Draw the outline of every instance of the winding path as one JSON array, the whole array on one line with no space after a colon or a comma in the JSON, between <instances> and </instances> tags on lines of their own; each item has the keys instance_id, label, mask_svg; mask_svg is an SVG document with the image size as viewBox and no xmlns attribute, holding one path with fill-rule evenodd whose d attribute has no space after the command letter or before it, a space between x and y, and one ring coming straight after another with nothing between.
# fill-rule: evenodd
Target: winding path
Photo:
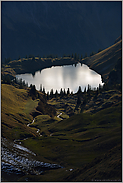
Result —
<instances>
[{"instance_id":1,"label":"winding path","mask_svg":"<svg viewBox=\"0 0 123 183\"><path fill-rule=\"evenodd\" d=\"M59 117L63 114L61 113L57 115L58 118L62 120L63 120L63 118Z\"/></svg>"},{"instance_id":2,"label":"winding path","mask_svg":"<svg viewBox=\"0 0 123 183\"><path fill-rule=\"evenodd\" d=\"M31 124L33 124L35 120L35 117L32 122L32 123L27 124L28 128ZM39 132L41 130L37 128L37 133L40 135L38 136L42 136Z\"/></svg>"},{"instance_id":3,"label":"winding path","mask_svg":"<svg viewBox=\"0 0 123 183\"><path fill-rule=\"evenodd\" d=\"M63 114L61 113L57 115L58 116L56 117L60 119L63 120L63 118L59 117ZM28 127L34 123L35 119L35 117L32 122L32 123L27 124ZM39 133L40 131L41 130L37 128L37 134L38 132L39 136L43 136ZM52 136L52 134L49 135ZM20 140L15 140L18 141Z\"/></svg>"}]
</instances>

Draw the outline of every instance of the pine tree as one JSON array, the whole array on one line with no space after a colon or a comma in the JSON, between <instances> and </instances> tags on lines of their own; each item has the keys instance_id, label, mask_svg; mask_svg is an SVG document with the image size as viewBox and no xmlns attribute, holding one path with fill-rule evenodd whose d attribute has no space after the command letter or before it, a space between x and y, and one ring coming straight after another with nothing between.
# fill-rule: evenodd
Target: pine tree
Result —
<instances>
[{"instance_id":1,"label":"pine tree","mask_svg":"<svg viewBox=\"0 0 123 183\"><path fill-rule=\"evenodd\" d=\"M79 88L77 92L78 94L82 93L81 86L79 86Z\"/></svg>"},{"instance_id":2,"label":"pine tree","mask_svg":"<svg viewBox=\"0 0 123 183\"><path fill-rule=\"evenodd\" d=\"M51 89L50 93L50 97L53 98L53 89Z\"/></svg>"},{"instance_id":3,"label":"pine tree","mask_svg":"<svg viewBox=\"0 0 123 183\"><path fill-rule=\"evenodd\" d=\"M45 88L43 86L43 91L42 91L44 95L45 93Z\"/></svg>"},{"instance_id":4,"label":"pine tree","mask_svg":"<svg viewBox=\"0 0 123 183\"><path fill-rule=\"evenodd\" d=\"M32 88L32 84L30 84L30 88Z\"/></svg>"},{"instance_id":5,"label":"pine tree","mask_svg":"<svg viewBox=\"0 0 123 183\"><path fill-rule=\"evenodd\" d=\"M85 86L84 93L86 93L86 88Z\"/></svg>"},{"instance_id":6,"label":"pine tree","mask_svg":"<svg viewBox=\"0 0 123 183\"><path fill-rule=\"evenodd\" d=\"M90 93L91 87L88 83L88 86L87 93Z\"/></svg>"},{"instance_id":7,"label":"pine tree","mask_svg":"<svg viewBox=\"0 0 123 183\"><path fill-rule=\"evenodd\" d=\"M42 92L42 84L40 84L40 90L38 91Z\"/></svg>"},{"instance_id":8,"label":"pine tree","mask_svg":"<svg viewBox=\"0 0 123 183\"><path fill-rule=\"evenodd\" d=\"M49 100L49 90L47 93L47 100Z\"/></svg>"},{"instance_id":9,"label":"pine tree","mask_svg":"<svg viewBox=\"0 0 123 183\"><path fill-rule=\"evenodd\" d=\"M63 94L62 87L60 91L60 96L63 97Z\"/></svg>"},{"instance_id":10,"label":"pine tree","mask_svg":"<svg viewBox=\"0 0 123 183\"><path fill-rule=\"evenodd\" d=\"M58 97L58 91L56 89L55 96L57 100Z\"/></svg>"},{"instance_id":11,"label":"pine tree","mask_svg":"<svg viewBox=\"0 0 123 183\"><path fill-rule=\"evenodd\" d=\"M65 89L64 88L64 92L63 93L65 97L66 93Z\"/></svg>"},{"instance_id":12,"label":"pine tree","mask_svg":"<svg viewBox=\"0 0 123 183\"><path fill-rule=\"evenodd\" d=\"M70 89L68 87L67 94L68 96L70 93Z\"/></svg>"}]
</instances>

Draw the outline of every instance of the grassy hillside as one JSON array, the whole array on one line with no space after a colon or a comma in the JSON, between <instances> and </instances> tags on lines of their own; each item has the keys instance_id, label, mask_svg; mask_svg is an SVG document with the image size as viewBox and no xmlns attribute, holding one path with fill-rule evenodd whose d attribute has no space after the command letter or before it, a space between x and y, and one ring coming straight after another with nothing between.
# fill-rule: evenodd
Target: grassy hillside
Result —
<instances>
[{"instance_id":1,"label":"grassy hillside","mask_svg":"<svg viewBox=\"0 0 123 183\"><path fill-rule=\"evenodd\" d=\"M1 111L2 109L2 135L3 137L7 137L11 139L18 138L23 138L24 136L33 135L34 135L34 131L31 130L27 128L27 124L31 122L32 119L31 116L25 114L24 112L24 108L28 100L27 99L27 95L28 95L26 90L22 89L21 90L14 87L10 85L3 84L1 88L2 90L2 96L1 100L2 104Z\"/></svg>"},{"instance_id":2,"label":"grassy hillside","mask_svg":"<svg viewBox=\"0 0 123 183\"><path fill-rule=\"evenodd\" d=\"M33 119L33 115L31 114L37 113L35 112L40 113L40 111L38 111L37 112L36 107L38 107L40 102L42 102L40 106L42 107L42 114L48 113L46 114L52 114L52 111L50 111L51 107L47 104L46 103L44 99L43 101L43 97L40 96L40 99L38 99L32 100L32 98L29 94L29 90L31 89L19 89L11 85L6 84L2 84L1 87L1 91L2 97L1 95L1 100L2 108L1 106L2 118L2 136L8 138L12 140L15 139L22 139L28 137L35 136L35 137L39 134L36 134L36 129L31 128L27 127L27 124L31 123Z\"/></svg>"},{"instance_id":3,"label":"grassy hillside","mask_svg":"<svg viewBox=\"0 0 123 183\"><path fill-rule=\"evenodd\" d=\"M64 168L56 171L56 172L51 171L47 172L42 176L37 177L29 176L28 177L29 180L44 181L90 181L93 179L110 179L108 180L117 179L121 179L121 103L116 107L112 107L108 109L105 109L93 115L89 114L78 114L73 116L68 119L62 121L58 121L50 120L46 117L44 122L41 118L36 118L35 125L40 125L42 133L42 137L33 139L31 138L26 141L23 141L23 144L37 153L40 159L47 161L55 162L61 164ZM72 169L72 171L69 170Z\"/></svg>"},{"instance_id":4,"label":"grassy hillside","mask_svg":"<svg viewBox=\"0 0 123 183\"><path fill-rule=\"evenodd\" d=\"M117 62L121 61L122 57L122 40L121 40L117 42L111 46L104 50L96 54L95 55L84 60L82 61L86 64L92 69L99 73L100 74L101 74L104 80L105 83L108 79L108 76L110 72L114 69L116 64L117 64ZM121 65L120 66L121 68Z\"/></svg>"},{"instance_id":5,"label":"grassy hillside","mask_svg":"<svg viewBox=\"0 0 123 183\"><path fill-rule=\"evenodd\" d=\"M83 114L80 110L70 117L63 104L67 103L75 110L77 97L76 95L55 99L51 99L47 102L54 105L58 111L58 113L62 112L64 113L60 116L65 118L62 120L57 117L50 116L50 113L41 113L39 112L35 119L34 123L29 126L27 124L31 123L33 118L30 114L34 114L40 106L41 104L38 99L32 100L32 98L29 94L29 89L18 89L11 85L2 84L2 136L12 141L15 139L20 141L24 147L27 147L37 155L37 159L44 162L55 163L60 164L64 168L56 170L49 170L40 175L23 175L21 178L17 177L16 181L24 181L27 177L29 181L88 181L100 179L103 180L114 180L112 179L121 180L121 93L117 90L108 90L104 92L99 92L96 99L94 99L94 94L90 94L91 98L84 107ZM36 131L40 128L40 136ZM103 97L103 102L99 100ZM96 104L92 106L92 101ZM48 111L46 106L44 111ZM106 100L109 104L107 106ZM28 138L25 141L24 138ZM97 107L99 110L96 109L96 105Z\"/></svg>"}]
</instances>

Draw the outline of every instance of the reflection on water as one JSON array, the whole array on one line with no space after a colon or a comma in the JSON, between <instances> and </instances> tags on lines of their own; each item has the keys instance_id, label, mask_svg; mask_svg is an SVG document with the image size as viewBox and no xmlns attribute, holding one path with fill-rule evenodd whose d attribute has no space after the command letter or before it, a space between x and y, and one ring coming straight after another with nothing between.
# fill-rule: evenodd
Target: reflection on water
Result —
<instances>
[{"instance_id":1,"label":"reflection on water","mask_svg":"<svg viewBox=\"0 0 123 183\"><path fill-rule=\"evenodd\" d=\"M35 85L37 90L40 90L40 86L42 83L42 85L45 89L46 92L51 91L52 88L54 92L57 90L59 92L61 88L66 90L66 92L68 88L74 93L78 92L78 88L80 85L83 92L86 86L87 89L88 84L92 87L90 88L95 88L99 86L100 83L102 86L101 76L94 71L90 69L89 68L89 67L83 64L82 67L80 63L76 65L76 67L71 65L67 66L60 66L44 69L40 72L41 71L36 72L34 76L31 75L33 74L23 74L15 76L19 79L21 78L27 82L28 82L28 85L32 84Z\"/></svg>"}]
</instances>

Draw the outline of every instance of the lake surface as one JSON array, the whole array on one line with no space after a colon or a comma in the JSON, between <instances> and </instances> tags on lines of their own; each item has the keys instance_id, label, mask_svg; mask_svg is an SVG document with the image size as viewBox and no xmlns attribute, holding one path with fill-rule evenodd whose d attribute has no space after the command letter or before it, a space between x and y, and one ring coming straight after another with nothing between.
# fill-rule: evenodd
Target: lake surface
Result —
<instances>
[{"instance_id":1,"label":"lake surface","mask_svg":"<svg viewBox=\"0 0 123 183\"><path fill-rule=\"evenodd\" d=\"M56 89L59 93L61 88L64 90L65 88L66 92L69 87L71 93L72 90L74 94L75 93L79 90L78 89L80 85L83 92L86 86L87 89L89 83L92 89L96 88L100 85L99 84L103 85L101 78L101 75L98 74L94 71L90 69L89 68L89 67L83 64L82 63L82 67L80 63L75 66L77 67L71 65L67 66L57 66L49 68L44 69L40 71L37 71L34 76L31 74L26 74L16 75L16 78L20 79L21 77L27 84L28 82L28 86L30 86L30 84L35 85L37 90L40 90L40 85L45 88L45 92L51 91L52 88L55 94Z\"/></svg>"}]
</instances>

